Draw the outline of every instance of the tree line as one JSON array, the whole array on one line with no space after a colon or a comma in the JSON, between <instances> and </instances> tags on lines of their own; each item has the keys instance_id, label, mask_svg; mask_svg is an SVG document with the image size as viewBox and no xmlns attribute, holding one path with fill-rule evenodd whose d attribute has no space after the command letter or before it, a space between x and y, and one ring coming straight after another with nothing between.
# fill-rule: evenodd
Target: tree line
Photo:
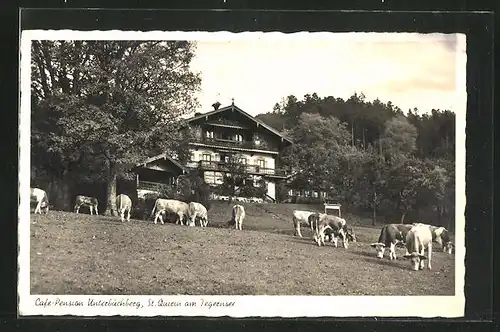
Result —
<instances>
[{"instance_id":1,"label":"tree line","mask_svg":"<svg viewBox=\"0 0 500 332\"><path fill-rule=\"evenodd\" d=\"M455 115L452 111L434 109L429 113L421 113L415 108L405 115L402 110L390 102L384 103L379 100L367 101L363 94L355 93L346 100L330 97L320 98L317 94L307 95L301 101L292 95L275 105L272 112L262 114L257 117L289 136L295 143L280 156L279 166L293 170L295 175L286 183L279 184L278 193L280 201L285 199L289 189L315 190L325 192L329 198L343 204L344 209L359 213L370 213L374 224L381 219L386 222L404 222L409 219L428 222L453 228L455 201Z\"/></svg>"}]
</instances>

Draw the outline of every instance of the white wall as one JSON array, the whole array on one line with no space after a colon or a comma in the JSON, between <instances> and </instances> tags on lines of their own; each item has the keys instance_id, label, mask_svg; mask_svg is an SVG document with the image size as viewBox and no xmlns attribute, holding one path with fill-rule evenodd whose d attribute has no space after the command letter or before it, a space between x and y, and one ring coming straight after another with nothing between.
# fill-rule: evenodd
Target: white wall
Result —
<instances>
[{"instance_id":1,"label":"white wall","mask_svg":"<svg viewBox=\"0 0 500 332\"><path fill-rule=\"evenodd\" d=\"M276 199L275 184L274 182L267 182L267 195L274 199Z\"/></svg>"},{"instance_id":2,"label":"white wall","mask_svg":"<svg viewBox=\"0 0 500 332\"><path fill-rule=\"evenodd\" d=\"M260 155L254 154L253 156L247 155L247 163L250 165L258 165L258 160L264 159L265 161L265 167L267 168L274 169L275 167L275 158L272 156L264 155Z\"/></svg>"},{"instance_id":3,"label":"white wall","mask_svg":"<svg viewBox=\"0 0 500 332\"><path fill-rule=\"evenodd\" d=\"M258 165L258 159L264 159L266 168L275 169L275 157L266 155L254 154L252 155L248 153L244 153L235 151L235 153L239 153L243 157L247 159L247 165ZM198 150L191 149L191 154L192 152L194 159L191 161L198 161L203 160L203 154L211 154L211 161L220 161L220 154L210 149L199 148Z\"/></svg>"}]
</instances>

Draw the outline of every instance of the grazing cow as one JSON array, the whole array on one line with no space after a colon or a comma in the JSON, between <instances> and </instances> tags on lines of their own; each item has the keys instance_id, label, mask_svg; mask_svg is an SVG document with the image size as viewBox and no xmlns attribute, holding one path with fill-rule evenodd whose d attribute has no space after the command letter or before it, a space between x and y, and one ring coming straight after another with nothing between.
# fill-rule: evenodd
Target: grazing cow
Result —
<instances>
[{"instance_id":1,"label":"grazing cow","mask_svg":"<svg viewBox=\"0 0 500 332\"><path fill-rule=\"evenodd\" d=\"M348 247L348 239L351 238L355 241L355 236L353 230L348 228L345 219L333 215L329 215L321 213L315 213L308 218L311 224L312 229L315 230L314 239L318 246L325 245L325 231L328 231L332 233L330 236L333 241L335 247L337 247L337 237L341 238L343 243L343 247L347 249ZM348 232L350 234L348 237Z\"/></svg>"},{"instance_id":2,"label":"grazing cow","mask_svg":"<svg viewBox=\"0 0 500 332\"><path fill-rule=\"evenodd\" d=\"M208 224L208 214L207 210L203 204L196 202L190 202L188 206L189 227L190 226L195 226L195 221L198 216L200 219L200 226L205 228Z\"/></svg>"},{"instance_id":3,"label":"grazing cow","mask_svg":"<svg viewBox=\"0 0 500 332\"><path fill-rule=\"evenodd\" d=\"M130 221L130 215L132 207L132 202L128 195L122 194L121 194L116 197L116 207L120 215L122 223L124 221L125 217L125 213L127 213L127 221Z\"/></svg>"},{"instance_id":4,"label":"grazing cow","mask_svg":"<svg viewBox=\"0 0 500 332\"><path fill-rule=\"evenodd\" d=\"M302 237L301 231L300 230L300 226L301 224L309 226L313 231L313 228L309 220L309 216L315 214L315 212L298 210L294 210L293 213L293 218L294 232L294 236L297 236Z\"/></svg>"},{"instance_id":5,"label":"grazing cow","mask_svg":"<svg viewBox=\"0 0 500 332\"><path fill-rule=\"evenodd\" d=\"M41 189L37 188L30 188L30 201L32 201L36 202L36 206L34 212L35 213L37 213L42 214L41 210L43 209L45 214L47 214L49 210L49 204L48 197L45 191Z\"/></svg>"},{"instance_id":6,"label":"grazing cow","mask_svg":"<svg viewBox=\"0 0 500 332\"><path fill-rule=\"evenodd\" d=\"M235 225L235 229L242 230L242 224L245 217L245 210L243 206L241 205L234 205L232 211L232 221L234 221Z\"/></svg>"},{"instance_id":7,"label":"grazing cow","mask_svg":"<svg viewBox=\"0 0 500 332\"><path fill-rule=\"evenodd\" d=\"M406 240L406 236L408 232L413 226L406 224L388 224L382 228L377 243L372 243L371 246L375 248L377 253L377 257L381 259L384 255L385 248L389 247L389 259L396 259L395 247L399 244L404 244Z\"/></svg>"},{"instance_id":8,"label":"grazing cow","mask_svg":"<svg viewBox=\"0 0 500 332\"><path fill-rule=\"evenodd\" d=\"M424 269L424 260L427 259L428 261L428 269L431 270L432 246L432 234L430 228L425 225L416 225L411 228L408 233L406 239L406 248L408 252L404 257L411 260L412 269L416 271L420 269ZM425 249L427 249L428 257L425 256Z\"/></svg>"},{"instance_id":9,"label":"grazing cow","mask_svg":"<svg viewBox=\"0 0 500 332\"><path fill-rule=\"evenodd\" d=\"M352 227L348 227L346 222L344 218L339 218L343 221L343 225L342 228L346 236L346 240L352 242L356 243L356 237L354 231ZM340 236L338 232L334 232L331 228L325 228L324 232L325 236L325 240L326 239L328 238L330 242L335 243Z\"/></svg>"},{"instance_id":10,"label":"grazing cow","mask_svg":"<svg viewBox=\"0 0 500 332\"><path fill-rule=\"evenodd\" d=\"M79 195L77 197L76 195L74 210L75 213L79 213L79 210L81 206L88 206L90 210L90 214L92 215L94 210L96 215L98 214L98 201L96 198L87 196Z\"/></svg>"},{"instance_id":11,"label":"grazing cow","mask_svg":"<svg viewBox=\"0 0 500 332\"><path fill-rule=\"evenodd\" d=\"M181 226L183 223L184 216L188 216L188 204L177 200L169 199L164 199L158 198L156 201L151 213L151 218L156 210L156 214L154 220L155 225L159 217L161 223L164 224L163 219L160 215L164 212L170 212L176 214L179 218L176 222L177 225L180 221Z\"/></svg>"},{"instance_id":12,"label":"grazing cow","mask_svg":"<svg viewBox=\"0 0 500 332\"><path fill-rule=\"evenodd\" d=\"M454 244L451 240L449 232L446 228L442 227L433 226L428 224L418 223L413 223L414 226L420 225L429 227L431 231L432 235L432 241L440 245L444 253L452 254L452 249L454 248Z\"/></svg>"}]
</instances>

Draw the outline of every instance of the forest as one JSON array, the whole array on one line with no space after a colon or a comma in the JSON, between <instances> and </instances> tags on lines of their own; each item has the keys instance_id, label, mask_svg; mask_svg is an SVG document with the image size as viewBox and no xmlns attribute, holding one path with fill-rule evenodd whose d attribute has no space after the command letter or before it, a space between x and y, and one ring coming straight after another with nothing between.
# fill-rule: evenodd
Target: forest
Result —
<instances>
[{"instance_id":1,"label":"forest","mask_svg":"<svg viewBox=\"0 0 500 332\"><path fill-rule=\"evenodd\" d=\"M344 209L357 213L370 213L374 224L379 218L386 222L412 220L425 221L431 219L433 223L453 228L455 200L455 114L449 110L434 109L427 114L415 108L405 113L389 101L385 103L379 100L367 101L363 93L355 93L346 100L329 96L322 98L314 93L300 100L292 94L275 105L272 112L261 114L257 117L292 139L295 143L280 156L280 165L296 170L296 176L287 184L279 185L278 195L281 200L286 199L289 188L327 192L328 198L342 203Z\"/></svg>"}]
</instances>

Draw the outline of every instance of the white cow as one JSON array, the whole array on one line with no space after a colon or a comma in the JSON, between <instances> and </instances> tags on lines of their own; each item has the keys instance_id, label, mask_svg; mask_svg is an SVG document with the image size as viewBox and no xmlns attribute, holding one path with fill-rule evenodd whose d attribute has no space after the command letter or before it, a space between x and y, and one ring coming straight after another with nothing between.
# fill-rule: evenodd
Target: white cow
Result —
<instances>
[{"instance_id":1,"label":"white cow","mask_svg":"<svg viewBox=\"0 0 500 332\"><path fill-rule=\"evenodd\" d=\"M242 230L242 224L245 217L245 210L243 206L241 205L234 205L232 211L232 218L235 224L235 229Z\"/></svg>"},{"instance_id":2,"label":"white cow","mask_svg":"<svg viewBox=\"0 0 500 332\"><path fill-rule=\"evenodd\" d=\"M297 236L302 237L302 235L300 231L300 226L301 224L309 226L313 231L312 223L311 225L309 221L309 216L315 213L315 212L310 211L294 210L293 213L293 222L295 233L294 231L294 236Z\"/></svg>"},{"instance_id":3,"label":"white cow","mask_svg":"<svg viewBox=\"0 0 500 332\"><path fill-rule=\"evenodd\" d=\"M127 221L130 221L130 215L132 207L132 202L128 195L122 194L121 194L116 197L116 207L120 215L122 223L124 221L125 217L125 213L127 213Z\"/></svg>"},{"instance_id":4,"label":"white cow","mask_svg":"<svg viewBox=\"0 0 500 332\"><path fill-rule=\"evenodd\" d=\"M404 257L411 260L412 268L416 271L420 269L424 269L424 260L427 259L428 261L428 269L431 270L432 246L432 234L430 228L425 225L416 225L411 228L408 232L406 238L406 248L408 253L403 256ZM426 248L427 250L428 257L425 256L425 252Z\"/></svg>"},{"instance_id":5,"label":"white cow","mask_svg":"<svg viewBox=\"0 0 500 332\"><path fill-rule=\"evenodd\" d=\"M205 228L208 224L208 213L206 207L200 203L196 202L190 202L188 206L189 226L195 226L195 222L197 217L201 218L200 219L200 226Z\"/></svg>"},{"instance_id":6,"label":"white cow","mask_svg":"<svg viewBox=\"0 0 500 332\"><path fill-rule=\"evenodd\" d=\"M356 237L353 229L347 225L346 220L337 216L324 214L325 213L315 213L309 216L309 221L314 232L313 237L314 241L319 245L317 246L325 245L325 234L329 232L330 239L332 243L333 241L335 247L337 247L337 242L339 237L343 243L343 247L347 249L349 241L356 242Z\"/></svg>"},{"instance_id":7,"label":"white cow","mask_svg":"<svg viewBox=\"0 0 500 332\"><path fill-rule=\"evenodd\" d=\"M85 196L81 195L77 195L79 196L76 196L74 210L75 213L79 213L79 210L81 206L88 206L90 210L90 211L91 216L94 209L96 216L98 213L98 200L94 197Z\"/></svg>"},{"instance_id":8,"label":"white cow","mask_svg":"<svg viewBox=\"0 0 500 332\"><path fill-rule=\"evenodd\" d=\"M155 204L151 213L152 217L156 209L156 214L154 220L155 225L159 217L161 223L164 224L163 219L160 215L164 212L170 212L176 214L179 218L176 222L177 225L180 221L181 226L183 223L184 216L188 216L188 204L177 200L169 199L162 199L160 198L155 201Z\"/></svg>"},{"instance_id":9,"label":"white cow","mask_svg":"<svg viewBox=\"0 0 500 332\"><path fill-rule=\"evenodd\" d=\"M440 245L444 253L452 254L452 249L454 248L454 244L451 240L449 233L450 233L447 229L443 227L433 226L428 224L418 223L413 223L412 226L421 225L428 227L431 230L433 243L434 242Z\"/></svg>"},{"instance_id":10,"label":"white cow","mask_svg":"<svg viewBox=\"0 0 500 332\"><path fill-rule=\"evenodd\" d=\"M30 188L30 201L36 201L36 206L34 212L35 213L39 212L37 213L41 214L41 210L43 209L45 214L48 213L49 209L49 204L48 197L45 191L41 189L37 188Z\"/></svg>"}]
</instances>

